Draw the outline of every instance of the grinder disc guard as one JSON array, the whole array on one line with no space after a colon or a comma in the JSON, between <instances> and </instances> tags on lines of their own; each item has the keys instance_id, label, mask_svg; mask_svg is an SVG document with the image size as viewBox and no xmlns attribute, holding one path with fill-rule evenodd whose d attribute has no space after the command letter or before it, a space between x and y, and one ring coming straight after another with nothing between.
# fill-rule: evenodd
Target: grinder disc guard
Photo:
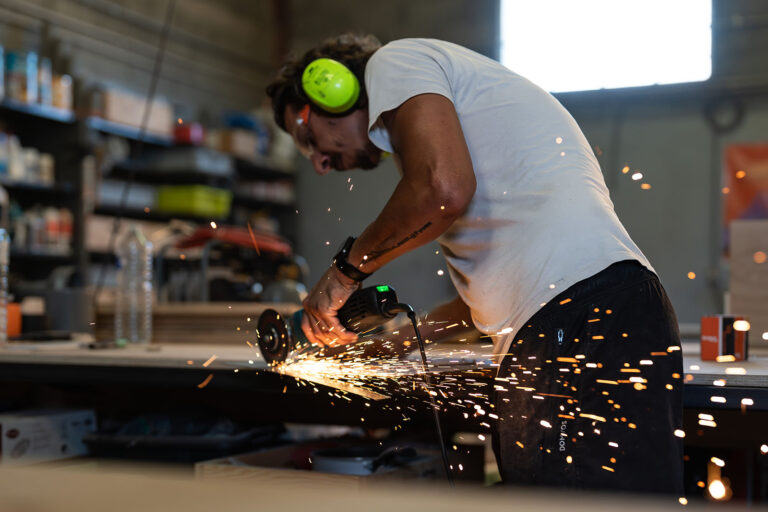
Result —
<instances>
[{"instance_id":1,"label":"grinder disc guard","mask_svg":"<svg viewBox=\"0 0 768 512\"><path fill-rule=\"evenodd\" d=\"M263 357L271 366L285 361L293 348L294 340L291 330L290 320L273 309L267 309L261 315L258 322L258 344Z\"/></svg>"}]
</instances>

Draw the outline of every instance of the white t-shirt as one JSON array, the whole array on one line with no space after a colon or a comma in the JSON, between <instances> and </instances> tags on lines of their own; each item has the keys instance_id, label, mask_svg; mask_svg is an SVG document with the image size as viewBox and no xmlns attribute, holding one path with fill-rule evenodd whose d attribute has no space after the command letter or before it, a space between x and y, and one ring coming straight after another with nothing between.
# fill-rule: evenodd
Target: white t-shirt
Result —
<instances>
[{"instance_id":1,"label":"white t-shirt","mask_svg":"<svg viewBox=\"0 0 768 512\"><path fill-rule=\"evenodd\" d=\"M650 263L631 239L615 213L598 162L575 120L553 96L495 61L457 45L433 39L403 39L386 44L370 58L364 74L369 103L369 139L384 151L394 152L380 116L418 94L435 93L447 97L455 107L468 146L477 183L476 192L465 214L439 237L454 286L471 311L477 329L493 337L495 355L505 355L516 331L547 302L577 282L593 275L620 260L635 260L652 270Z\"/></svg>"}]
</instances>

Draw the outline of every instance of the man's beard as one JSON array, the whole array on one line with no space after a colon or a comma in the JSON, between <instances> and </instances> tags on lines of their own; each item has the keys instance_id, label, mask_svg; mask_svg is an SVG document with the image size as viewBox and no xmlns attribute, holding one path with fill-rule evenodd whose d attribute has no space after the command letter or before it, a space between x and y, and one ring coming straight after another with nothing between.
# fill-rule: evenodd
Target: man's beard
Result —
<instances>
[{"instance_id":1,"label":"man's beard","mask_svg":"<svg viewBox=\"0 0 768 512\"><path fill-rule=\"evenodd\" d=\"M381 158L381 151L369 141L366 147L367 148L356 151L352 164L349 168L344 168L342 164L342 156L338 154L331 156L331 166L338 171L353 169L371 170L378 166Z\"/></svg>"},{"instance_id":2,"label":"man's beard","mask_svg":"<svg viewBox=\"0 0 768 512\"><path fill-rule=\"evenodd\" d=\"M355 167L364 170L371 170L378 166L380 159L381 154L379 150L374 147L374 151L359 150L356 154L355 161Z\"/></svg>"},{"instance_id":3,"label":"man's beard","mask_svg":"<svg viewBox=\"0 0 768 512\"><path fill-rule=\"evenodd\" d=\"M366 147L364 150L360 150L356 153L355 164L356 167L363 170L371 170L378 166L381 158L381 150L377 147L368 139Z\"/></svg>"}]
</instances>

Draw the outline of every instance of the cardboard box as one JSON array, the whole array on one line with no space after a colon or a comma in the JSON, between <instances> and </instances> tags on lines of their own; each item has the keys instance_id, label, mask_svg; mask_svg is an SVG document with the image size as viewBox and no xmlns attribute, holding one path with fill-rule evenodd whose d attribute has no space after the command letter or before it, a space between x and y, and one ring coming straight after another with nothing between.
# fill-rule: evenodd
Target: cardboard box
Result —
<instances>
[{"instance_id":1,"label":"cardboard box","mask_svg":"<svg viewBox=\"0 0 768 512\"><path fill-rule=\"evenodd\" d=\"M383 482L391 482L395 480L434 479L444 478L441 459L433 453L427 453L403 467L382 469L370 475L361 476L326 473L311 470L310 454L313 450L328 447L328 443L305 443L284 446L267 450L200 462L195 465L195 474L197 478L209 478L236 480L257 480L279 484L290 484L299 486L303 489L324 488L331 487L336 488L357 489Z\"/></svg>"},{"instance_id":2,"label":"cardboard box","mask_svg":"<svg viewBox=\"0 0 768 512\"><path fill-rule=\"evenodd\" d=\"M260 140L257 134L253 132L241 129L231 129L218 132L218 139L219 149L234 156L242 158L246 160L254 161L259 158L259 154L258 149L260 144Z\"/></svg>"},{"instance_id":3,"label":"cardboard box","mask_svg":"<svg viewBox=\"0 0 768 512\"><path fill-rule=\"evenodd\" d=\"M111 87L105 87L95 91L92 100L92 114L100 117L106 120L127 125L136 128L140 128L143 121L146 99L145 97ZM148 117L146 131L152 133L163 136L172 136L174 127L173 109L170 103L161 99L154 99L151 104L151 108Z\"/></svg>"},{"instance_id":4,"label":"cardboard box","mask_svg":"<svg viewBox=\"0 0 768 512\"><path fill-rule=\"evenodd\" d=\"M85 226L85 246L87 250L95 252L105 252L111 249L114 250L114 247L109 247L109 242L114 223L114 217L103 215L90 214L86 217ZM149 235L157 231L167 228L167 223L133 220L130 222L121 222L116 237L117 240L122 240L130 230L133 225L137 225L145 235Z\"/></svg>"},{"instance_id":5,"label":"cardboard box","mask_svg":"<svg viewBox=\"0 0 768 512\"><path fill-rule=\"evenodd\" d=\"M96 418L93 410L74 410L40 409L0 414L0 462L4 465L21 465L87 455L88 451L82 439L84 435L96 431Z\"/></svg>"},{"instance_id":6,"label":"cardboard box","mask_svg":"<svg viewBox=\"0 0 768 512\"><path fill-rule=\"evenodd\" d=\"M748 359L748 330L740 329L739 323L746 323L746 318L742 316L724 315L701 317L701 359L705 361L742 361Z\"/></svg>"}]
</instances>

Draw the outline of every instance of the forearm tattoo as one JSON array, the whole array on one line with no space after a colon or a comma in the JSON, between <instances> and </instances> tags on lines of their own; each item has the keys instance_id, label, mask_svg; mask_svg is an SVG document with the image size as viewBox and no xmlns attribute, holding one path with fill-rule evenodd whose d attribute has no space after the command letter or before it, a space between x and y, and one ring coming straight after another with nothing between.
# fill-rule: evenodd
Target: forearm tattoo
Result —
<instances>
[{"instance_id":1,"label":"forearm tattoo","mask_svg":"<svg viewBox=\"0 0 768 512\"><path fill-rule=\"evenodd\" d=\"M420 228L409 235L392 246L384 249L372 251L364 257L364 263L372 261L391 251L396 249L400 247L409 241L414 239L426 230L429 226L433 225L431 221Z\"/></svg>"}]
</instances>

